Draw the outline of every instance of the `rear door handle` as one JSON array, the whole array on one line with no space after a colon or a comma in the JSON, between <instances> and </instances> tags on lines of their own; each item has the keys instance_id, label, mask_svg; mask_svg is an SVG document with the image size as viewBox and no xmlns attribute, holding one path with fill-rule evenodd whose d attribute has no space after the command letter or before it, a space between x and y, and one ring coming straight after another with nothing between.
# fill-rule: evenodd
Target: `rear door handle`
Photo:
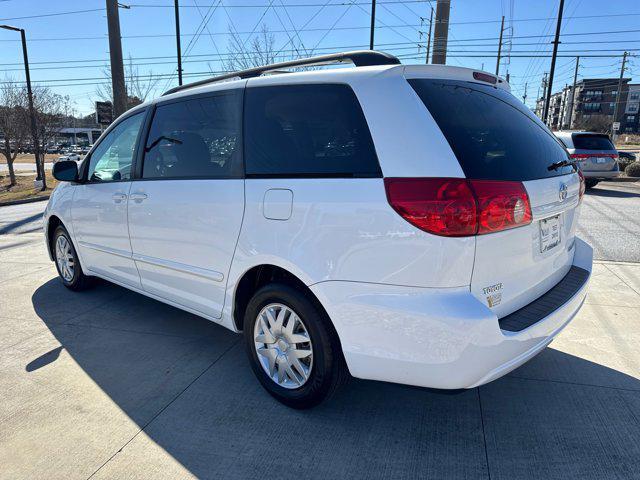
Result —
<instances>
[{"instance_id":1,"label":"rear door handle","mask_svg":"<svg viewBox=\"0 0 640 480\"><path fill-rule=\"evenodd\" d=\"M143 193L134 193L130 194L129 198L137 203L140 203L148 197L147 194Z\"/></svg>"},{"instance_id":2,"label":"rear door handle","mask_svg":"<svg viewBox=\"0 0 640 480\"><path fill-rule=\"evenodd\" d=\"M112 198L115 203L120 203L127 199L127 195L123 193L117 193L113 194Z\"/></svg>"}]
</instances>

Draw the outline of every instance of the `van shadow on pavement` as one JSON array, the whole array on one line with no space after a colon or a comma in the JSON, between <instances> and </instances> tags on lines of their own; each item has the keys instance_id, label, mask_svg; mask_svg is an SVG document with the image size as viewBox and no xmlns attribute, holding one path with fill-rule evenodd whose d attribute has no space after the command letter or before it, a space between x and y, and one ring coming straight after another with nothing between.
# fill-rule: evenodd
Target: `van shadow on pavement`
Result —
<instances>
[{"instance_id":1,"label":"van shadow on pavement","mask_svg":"<svg viewBox=\"0 0 640 480\"><path fill-rule=\"evenodd\" d=\"M585 194L592 196L606 197L623 198L629 198L640 197L640 190L638 193L634 192L619 190L609 189L603 186L596 186L596 187L586 190Z\"/></svg>"},{"instance_id":2,"label":"van shadow on pavement","mask_svg":"<svg viewBox=\"0 0 640 480\"><path fill-rule=\"evenodd\" d=\"M631 478L640 475L640 383L637 379L601 365L549 348L528 364L494 383L453 395L430 390L354 379L329 402L313 410L295 411L281 405L265 393L254 378L245 357L241 337L207 321L102 281L94 289L80 293L68 292L56 278L40 286L31 297L36 312L60 343L60 350L32 359L25 369L53 367L62 347L84 371L144 432L128 442L102 469L106 476L122 477L135 470L169 476L175 462L200 478L490 478L561 478ZM81 314L74 313L89 303L96 306Z\"/></svg>"}]
</instances>

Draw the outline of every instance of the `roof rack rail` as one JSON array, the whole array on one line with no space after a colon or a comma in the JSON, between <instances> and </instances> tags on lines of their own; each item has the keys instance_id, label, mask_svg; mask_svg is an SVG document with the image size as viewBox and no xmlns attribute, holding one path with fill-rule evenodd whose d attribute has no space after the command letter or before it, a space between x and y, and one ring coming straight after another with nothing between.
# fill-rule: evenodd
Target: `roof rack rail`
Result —
<instances>
[{"instance_id":1,"label":"roof rack rail","mask_svg":"<svg viewBox=\"0 0 640 480\"><path fill-rule=\"evenodd\" d=\"M234 78L247 78L256 77L271 71L295 67L310 66L314 66L344 63L352 63L357 67L365 66L388 65L395 65L400 64L400 60L396 57L386 53L370 50L362 50L330 54L277 63L248 69L209 78L172 88L162 94L167 95L191 88Z\"/></svg>"}]
</instances>

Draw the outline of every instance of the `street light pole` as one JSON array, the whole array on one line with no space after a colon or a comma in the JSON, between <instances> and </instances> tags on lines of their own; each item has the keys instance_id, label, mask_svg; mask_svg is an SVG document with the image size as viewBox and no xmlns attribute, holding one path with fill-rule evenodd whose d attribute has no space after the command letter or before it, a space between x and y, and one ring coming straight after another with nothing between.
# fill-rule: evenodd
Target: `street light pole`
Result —
<instances>
[{"instance_id":1,"label":"street light pole","mask_svg":"<svg viewBox=\"0 0 640 480\"><path fill-rule=\"evenodd\" d=\"M27 88L32 138L34 146L34 151L36 167L36 181L42 181L42 189L46 188L46 181L44 177L44 173L41 168L39 158L39 144L38 140L36 120L31 83L29 67L25 30L23 29L7 25L0 25L0 28L20 32L22 45L25 73Z\"/></svg>"}]
</instances>

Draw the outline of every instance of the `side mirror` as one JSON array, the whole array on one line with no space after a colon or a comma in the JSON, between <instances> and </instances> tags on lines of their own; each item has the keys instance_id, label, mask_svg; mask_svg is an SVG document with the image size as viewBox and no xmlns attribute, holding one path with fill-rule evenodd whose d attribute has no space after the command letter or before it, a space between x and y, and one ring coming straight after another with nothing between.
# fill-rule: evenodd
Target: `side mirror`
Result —
<instances>
[{"instance_id":1,"label":"side mirror","mask_svg":"<svg viewBox=\"0 0 640 480\"><path fill-rule=\"evenodd\" d=\"M59 181L70 182L74 182L78 181L78 167L76 161L66 160L62 160L53 164L52 174L55 179Z\"/></svg>"}]
</instances>

